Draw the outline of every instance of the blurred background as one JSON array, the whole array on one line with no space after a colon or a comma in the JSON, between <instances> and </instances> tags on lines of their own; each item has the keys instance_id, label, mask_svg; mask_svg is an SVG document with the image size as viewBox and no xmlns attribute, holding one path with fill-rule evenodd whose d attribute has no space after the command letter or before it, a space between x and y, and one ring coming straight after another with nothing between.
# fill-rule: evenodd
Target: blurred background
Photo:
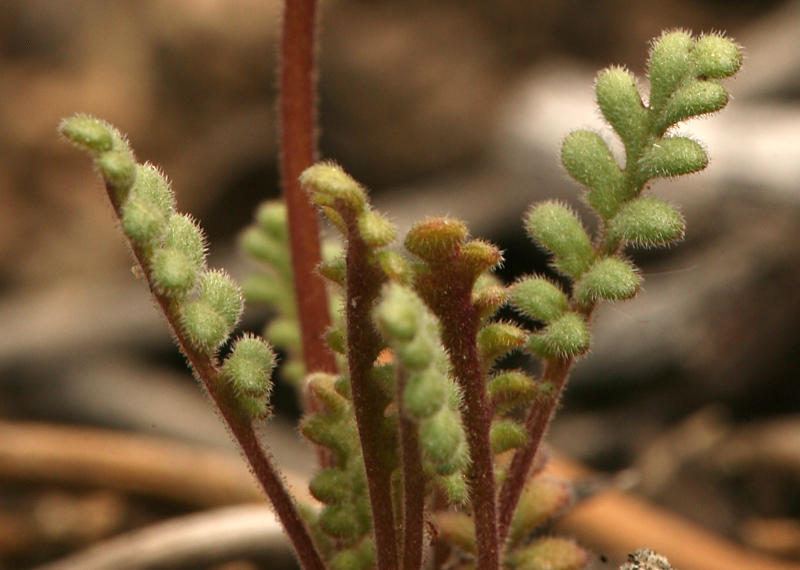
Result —
<instances>
[{"instance_id":1,"label":"blurred background","mask_svg":"<svg viewBox=\"0 0 800 570\"><path fill-rule=\"evenodd\" d=\"M800 152L800 3L795 0L677 0L668 2L561 0L329 0L322 2L320 69L321 154L335 160L371 190L375 202L403 231L424 215L448 214L467 220L474 234L492 240L507 251L501 277L509 282L523 274L547 271L546 258L523 236L520 217L532 201L556 196L576 206L589 226L594 222L557 161L561 138L576 127L603 128L592 99L593 75L606 65L624 65L643 77L649 41L668 28L726 32L745 46L745 69L727 84L734 100L723 113L685 126L707 146L712 160L706 173L654 184L650 191L680 206L688 224L686 242L666 250L630 251L645 273L645 288L636 301L602 308L594 329L595 349L577 367L549 441L554 448L601 471L627 473L637 492L730 539L783 559L800 561ZM205 453L237 453L190 374L144 289L131 272L131 262L91 164L55 134L59 119L81 111L101 117L127 133L139 158L163 166L177 193L179 208L198 217L210 238L212 263L240 277L253 270L238 254L235 241L261 200L278 197L275 101L279 0L1 0L0 16L0 428L0 568L30 568L133 530L204 507L243 502L249 491L216 500L165 484L126 483L124 456L115 476L91 463L117 460L93 457L59 467L53 457L83 436L88 455L116 451L91 439L102 428ZM313 469L313 453L293 431L298 411L291 389L278 389L279 416L263 430L280 464L299 475ZM244 549L239 556L212 556L187 567L270 568ZM243 329L258 331L269 314L254 310L244 319ZM186 476L207 479L208 469L194 467ZM148 455L147 446L126 455L131 462Z\"/></svg>"}]
</instances>

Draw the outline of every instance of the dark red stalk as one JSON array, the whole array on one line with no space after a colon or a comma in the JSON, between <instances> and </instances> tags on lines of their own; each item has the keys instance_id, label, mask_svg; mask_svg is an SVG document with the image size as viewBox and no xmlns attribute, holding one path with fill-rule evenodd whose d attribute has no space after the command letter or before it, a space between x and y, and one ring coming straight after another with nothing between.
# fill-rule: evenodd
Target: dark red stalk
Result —
<instances>
[{"instance_id":1,"label":"dark red stalk","mask_svg":"<svg viewBox=\"0 0 800 570\"><path fill-rule=\"evenodd\" d=\"M400 370L397 379L396 399L398 407L403 475L403 534L402 541L403 557L402 570L418 570L422 567L425 496L425 480L420 451L416 422L407 416L403 404L403 394L405 387L406 376L404 371Z\"/></svg>"},{"instance_id":2,"label":"dark red stalk","mask_svg":"<svg viewBox=\"0 0 800 570\"><path fill-rule=\"evenodd\" d=\"M347 220L348 232L346 263L346 310L348 355L352 398L366 470L373 520L378 570L398 570L398 558L394 512L391 489L391 474L394 462L392 455L395 449L393 435L388 431L384 414L388 399L371 375L381 347L381 338L374 326L371 318L373 305L379 294L384 277L380 269L371 262L369 248L360 235L355 217Z\"/></svg>"},{"instance_id":3,"label":"dark red stalk","mask_svg":"<svg viewBox=\"0 0 800 570\"><path fill-rule=\"evenodd\" d=\"M197 377L217 405L221 414L248 460L256 477L267 495L292 544L302 566L306 570L325 570L325 565L298 510L293 498L284 485L283 479L277 467L273 465L270 455L262 446L249 419L244 419L230 404L226 396L220 388L219 370L204 356L197 354L178 336L182 351L186 354ZM173 324L171 316L168 320Z\"/></svg>"},{"instance_id":4,"label":"dark red stalk","mask_svg":"<svg viewBox=\"0 0 800 570\"><path fill-rule=\"evenodd\" d=\"M536 401L529 409L524 426L528 436L528 442L515 452L499 495L498 530L501 543L505 542L517 505L528 478L530 470L550 422L554 414L571 367L573 359L563 360L558 359L548 361L541 381L549 383L553 386L553 391L544 399Z\"/></svg>"},{"instance_id":5,"label":"dark red stalk","mask_svg":"<svg viewBox=\"0 0 800 570\"><path fill-rule=\"evenodd\" d=\"M308 372L336 373L336 362L325 341L325 334L330 327L330 320L327 294L323 280L316 272L321 256L317 213L299 184L299 176L307 168L313 165L317 158L316 141L316 0L286 0L282 31L279 105L281 150L280 168L283 191L288 213L288 221L295 290L301 331L304 362Z\"/></svg>"},{"instance_id":6,"label":"dark red stalk","mask_svg":"<svg viewBox=\"0 0 800 570\"><path fill-rule=\"evenodd\" d=\"M286 488L280 473L272 463L269 454L262 445L254 431L251 420L238 413L227 392L215 357L195 350L182 331L176 304L157 292L143 262L144 257L139 249L132 244L131 249L152 294L172 330L180 349L186 357L196 378L203 386L215 404L247 458L258 480L268 497L292 544L304 570L326 570L325 565L297 508L293 498ZM121 214L113 188L107 185L107 191L117 216Z\"/></svg>"},{"instance_id":7,"label":"dark red stalk","mask_svg":"<svg viewBox=\"0 0 800 570\"><path fill-rule=\"evenodd\" d=\"M454 323L450 326L444 323L444 344L450 354L455 376L462 389L466 413L462 414L473 466L472 488L473 492L472 503L475 519L477 550L477 568L492 570L499 568L499 555L496 513L495 483L493 469L494 458L489 437L492 419L490 404L487 397L476 342L478 329L477 318L469 319L469 314L463 321L472 320L473 322Z\"/></svg>"},{"instance_id":8,"label":"dark red stalk","mask_svg":"<svg viewBox=\"0 0 800 570\"><path fill-rule=\"evenodd\" d=\"M528 435L528 440L524 446L516 450L499 495L498 530L501 544L505 542L517 506L547 429L555 413L564 388L567 382L574 358L554 359L547 361L541 382L552 386L552 391L548 396L533 403L529 409L525 421L524 427ZM580 305L573 301L572 308L578 311L589 322L597 304ZM602 232L598 241L601 245L605 240L605 233ZM621 246L618 239L612 247L616 250Z\"/></svg>"},{"instance_id":9,"label":"dark red stalk","mask_svg":"<svg viewBox=\"0 0 800 570\"><path fill-rule=\"evenodd\" d=\"M459 275L453 264L445 263L436 266L432 273L418 277L417 289L441 322L443 343L449 355L455 378L462 390L465 410L462 415L473 466L472 489L472 504L475 520L477 555L477 568L484 570L497 570L499 566L499 550L494 471L494 459L490 439L490 430L493 417L491 403L488 398L477 345L477 335L479 328L479 316L471 300L471 295L474 279L464 275Z\"/></svg>"}]
</instances>

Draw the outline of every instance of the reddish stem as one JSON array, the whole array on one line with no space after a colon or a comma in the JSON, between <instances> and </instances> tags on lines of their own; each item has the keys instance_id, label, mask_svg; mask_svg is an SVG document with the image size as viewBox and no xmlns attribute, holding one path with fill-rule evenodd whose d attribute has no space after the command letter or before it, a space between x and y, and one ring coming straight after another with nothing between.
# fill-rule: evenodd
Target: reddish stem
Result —
<instances>
[{"instance_id":1,"label":"reddish stem","mask_svg":"<svg viewBox=\"0 0 800 570\"><path fill-rule=\"evenodd\" d=\"M567 382L574 358L548 360L541 380L542 384L549 384L552 388L552 392L547 398L536 402L529 408L524 426L529 438L523 448L518 448L514 455L499 495L498 530L501 543L505 543L511 523L531 469L551 420L554 416L564 388ZM581 306L573 300L572 307L589 322L597 306L596 302ZM606 233L602 232L598 243L602 244ZM620 247L618 241L616 247Z\"/></svg>"},{"instance_id":2,"label":"reddish stem","mask_svg":"<svg viewBox=\"0 0 800 570\"><path fill-rule=\"evenodd\" d=\"M523 491L532 465L539 449L545 433L554 414L571 367L573 359L563 360L557 359L548 361L541 381L549 383L553 386L553 391L546 399L535 402L529 409L524 426L528 436L528 440L526 444L515 452L499 495L498 532L501 543L505 542L518 502Z\"/></svg>"},{"instance_id":3,"label":"reddish stem","mask_svg":"<svg viewBox=\"0 0 800 570\"><path fill-rule=\"evenodd\" d=\"M280 93L279 98L281 150L280 169L285 201L287 205L291 255L293 266L295 297L298 301L298 314L302 336L304 363L308 372L336 373L336 361L325 341L325 334L331 325L325 283L315 271L321 260L321 253L317 213L299 183L299 175L317 160L316 141L316 0L286 0L281 45Z\"/></svg>"},{"instance_id":4,"label":"reddish stem","mask_svg":"<svg viewBox=\"0 0 800 570\"><path fill-rule=\"evenodd\" d=\"M462 415L473 465L472 487L473 491L472 503L475 519L477 550L477 569L496 570L499 566L499 544L497 530L495 484L493 468L494 458L490 441L490 430L492 421L491 410L485 389L476 342L478 326L466 327L460 331L447 331L447 325L443 323L445 330L444 343L451 357L455 376L462 389L465 411Z\"/></svg>"},{"instance_id":5,"label":"reddish stem","mask_svg":"<svg viewBox=\"0 0 800 570\"><path fill-rule=\"evenodd\" d=\"M472 486L472 504L475 520L477 555L477 568L484 570L497 570L499 566L499 544L497 528L496 495L494 473L494 459L490 439L490 431L493 417L491 403L488 398L477 345L477 335L479 328L479 316L471 300L474 278L460 272L456 262L433 265L433 273L418 276L417 289L442 324L442 339L452 365L455 378L461 388L464 398L463 404L465 409L462 415L473 467Z\"/></svg>"},{"instance_id":6,"label":"reddish stem","mask_svg":"<svg viewBox=\"0 0 800 570\"><path fill-rule=\"evenodd\" d=\"M269 455L256 435L251 420L238 413L226 388L215 357L196 350L183 332L177 305L156 291L142 251L131 242L131 249L152 294L172 330L180 349L187 358L195 376L208 393L239 444L287 533L301 563L305 570L326 570L325 565L299 512L293 498L286 488L279 470L273 465ZM120 217L120 207L116 199L114 189L107 185L106 189L117 216Z\"/></svg>"},{"instance_id":7,"label":"reddish stem","mask_svg":"<svg viewBox=\"0 0 800 570\"><path fill-rule=\"evenodd\" d=\"M352 398L360 439L368 484L373 520L378 570L398 570L397 540L391 486L391 477L394 461L392 455L395 449L393 436L387 428L384 415L388 399L371 375L381 347L381 338L374 326L371 318L373 305L379 294L384 274L371 262L369 247L361 238L355 217L347 220L348 232L346 263L346 312L348 357Z\"/></svg>"},{"instance_id":8,"label":"reddish stem","mask_svg":"<svg viewBox=\"0 0 800 570\"><path fill-rule=\"evenodd\" d=\"M187 356L197 377L218 407L223 418L248 459L254 473L270 500L274 509L292 544L303 568L307 570L326 570L325 565L299 512L292 496L284 485L283 479L277 467L273 465L269 453L264 449L253 428L251 421L242 417L231 404L220 385L219 372L207 356L195 353L179 335L178 338L181 349ZM171 314L168 319L172 325L173 320Z\"/></svg>"}]
</instances>

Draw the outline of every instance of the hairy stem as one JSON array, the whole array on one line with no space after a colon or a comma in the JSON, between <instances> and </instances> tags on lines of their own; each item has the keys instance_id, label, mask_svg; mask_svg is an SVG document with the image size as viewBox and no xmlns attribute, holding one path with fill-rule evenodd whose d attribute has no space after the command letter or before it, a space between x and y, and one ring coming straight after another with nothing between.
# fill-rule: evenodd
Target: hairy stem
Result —
<instances>
[{"instance_id":1,"label":"hairy stem","mask_svg":"<svg viewBox=\"0 0 800 570\"><path fill-rule=\"evenodd\" d=\"M279 101L281 150L280 171L285 201L287 206L290 246L293 268L295 296L298 301L298 316L301 330L304 362L308 372L336 373L336 364L334 356L325 343L324 336L330 325L327 293L322 279L316 272L321 256L317 213L299 183L299 175L316 161L316 47L315 49L317 0L286 0L285 5L281 46L280 87Z\"/></svg>"},{"instance_id":2,"label":"hairy stem","mask_svg":"<svg viewBox=\"0 0 800 570\"><path fill-rule=\"evenodd\" d=\"M480 372L480 362L476 345L477 327L474 334L467 338L452 338L445 342L445 346L451 354L456 378L463 391L466 413L462 415L473 465L473 475L472 479L473 493L472 503L475 519L477 550L477 568L492 570L499 568L499 544L497 531L495 485L493 466L494 458L489 437L492 419L491 411Z\"/></svg>"},{"instance_id":3,"label":"hairy stem","mask_svg":"<svg viewBox=\"0 0 800 570\"><path fill-rule=\"evenodd\" d=\"M280 472L273 464L268 453L262 445L255 433L251 420L238 413L225 386L216 358L196 350L183 332L179 319L177 306L166 297L158 293L147 270L142 251L131 242L131 249L152 294L175 336L180 349L186 357L196 378L204 387L239 444L286 531L305 570L325 570L325 565L299 512L293 498L285 486ZM114 189L107 185L106 189L117 216L120 217L120 207L116 199Z\"/></svg>"},{"instance_id":4,"label":"hairy stem","mask_svg":"<svg viewBox=\"0 0 800 570\"><path fill-rule=\"evenodd\" d=\"M524 446L516 450L499 494L498 531L501 544L505 542L514 515L530 471L548 427L554 415L575 358L557 359L547 361L540 383L552 385L552 392L544 399L535 402L528 411L524 426L529 439ZM597 254L606 257L613 255L622 247L620 240L614 238L602 228L594 247ZM580 313L588 322L591 318L597 306L596 301L586 305L580 305L573 299L572 308Z\"/></svg>"},{"instance_id":5,"label":"hairy stem","mask_svg":"<svg viewBox=\"0 0 800 570\"><path fill-rule=\"evenodd\" d=\"M253 471L270 500L295 550L302 566L306 570L325 570L325 565L297 508L293 498L284 485L282 476L272 462L269 454L262 446L250 421L245 419L232 408L223 394L219 391L218 379L199 372L198 365L202 366L202 361L195 364L195 358L185 350L196 374L218 406L221 413L252 467ZM208 370L208 374L218 371Z\"/></svg>"},{"instance_id":6,"label":"hairy stem","mask_svg":"<svg viewBox=\"0 0 800 570\"><path fill-rule=\"evenodd\" d=\"M545 399L535 402L529 409L524 426L528 436L528 442L515 452L499 495L498 530L501 543L505 542L518 502L523 491L531 468L549 424L554 414L569 373L573 359L563 360L558 359L548 361L541 381L549 383L553 386L553 391Z\"/></svg>"},{"instance_id":7,"label":"hairy stem","mask_svg":"<svg viewBox=\"0 0 800 570\"><path fill-rule=\"evenodd\" d=\"M405 412L403 403L406 375L402 368L397 376L397 398L401 446L401 454L403 473L403 535L402 539L403 557L402 570L416 570L422 567L425 494L425 480L420 451L416 423Z\"/></svg>"},{"instance_id":8,"label":"hairy stem","mask_svg":"<svg viewBox=\"0 0 800 570\"><path fill-rule=\"evenodd\" d=\"M463 279L449 279L445 277L442 281L451 285L440 289L436 300L428 305L442 322L442 339L451 361L455 378L462 390L465 411L462 415L473 467L472 486L472 503L475 520L477 555L477 568L484 570L495 570L499 568L499 543L497 530L494 468L494 459L490 439L490 432L492 420L492 407L487 395L477 344L477 335L479 327L479 318L471 300L471 281ZM450 271L446 266L440 271Z\"/></svg>"},{"instance_id":9,"label":"hairy stem","mask_svg":"<svg viewBox=\"0 0 800 570\"><path fill-rule=\"evenodd\" d=\"M370 261L369 248L360 236L355 218L348 220L348 241L346 259L346 304L347 340L352 398L366 470L373 519L378 570L398 570L398 559L394 513L391 489L391 473L393 468L391 434L387 432L384 414L388 399L372 376L375 361L381 348L381 339L372 322L371 316L373 305L379 294L383 275Z\"/></svg>"}]
</instances>

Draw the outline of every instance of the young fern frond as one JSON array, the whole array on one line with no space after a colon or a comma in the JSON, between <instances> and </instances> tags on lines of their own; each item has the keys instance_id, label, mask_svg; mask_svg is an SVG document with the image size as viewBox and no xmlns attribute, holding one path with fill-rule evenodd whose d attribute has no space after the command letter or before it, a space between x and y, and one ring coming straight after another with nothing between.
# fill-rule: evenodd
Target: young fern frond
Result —
<instances>
[{"instance_id":1,"label":"young fern frond","mask_svg":"<svg viewBox=\"0 0 800 570\"><path fill-rule=\"evenodd\" d=\"M620 167L604 139L593 131L579 130L568 135L562 144L561 159L568 174L586 187L585 199L602 220L601 232L592 240L577 219L566 207L551 201L534 206L525 221L531 238L551 254L554 268L574 281L570 298L558 294L557 288L538 278L526 278L512 288L511 301L521 313L545 323L544 330L530 336L528 350L545 361L544 379L556 390L547 407L532 406L526 419L529 441L516 453L500 493L500 537L506 537L526 477L564 385L573 359L587 351L590 345L587 323L599 301L618 301L635 297L642 282L638 269L621 253L626 244L650 247L664 245L683 238L684 220L674 207L653 197L640 196L651 178L680 176L704 169L709 162L704 147L688 137L671 135L670 130L680 121L721 110L729 100L726 88L716 80L736 74L742 62L742 50L732 41L716 34L695 39L682 30L666 33L654 41L648 66L650 79L650 99L645 106L634 75L622 68L611 68L600 73L594 87L601 114L623 142L625 150L624 169Z\"/></svg>"},{"instance_id":2,"label":"young fern frond","mask_svg":"<svg viewBox=\"0 0 800 570\"><path fill-rule=\"evenodd\" d=\"M397 237L393 224L370 206L366 191L336 164L316 163L290 182L289 210L277 202L263 205L241 241L244 251L268 269L244 283L245 296L274 306L280 315L266 329L266 336L288 352L291 369L288 373L310 404L300 426L301 434L324 451L309 491L323 505L318 512L298 509L255 434L253 423L269 417L275 355L269 343L252 335L238 339L224 362L217 356L238 322L243 306L241 289L225 272L206 268L206 245L201 228L191 217L178 213L170 186L155 166L137 163L125 138L105 123L83 115L64 120L60 129L66 138L89 152L104 180L111 204L149 287L197 377L212 398L253 467L307 570L419 570L426 556L426 521L434 521L441 549L482 570L582 569L588 564L588 553L570 540L535 535L541 524L572 501L569 486L544 476L533 465L574 361L590 350L590 321L599 302L633 299L641 288L641 273L624 254L625 245L656 247L682 239L685 230L682 215L671 205L642 193L651 178L681 176L704 169L709 159L700 142L671 133L677 122L723 109L729 96L720 79L734 75L743 61L740 47L720 35L694 37L676 30L655 40L649 60L650 96L645 104L633 73L617 67L600 72L595 87L599 110L624 144L625 161L618 161L600 134L583 129L569 134L562 144L561 161L569 175L586 187L585 199L601 220L599 234L591 237L573 210L555 200L535 204L523 219L530 237L550 255L553 268L572 282L568 293L543 276L525 276L507 288L490 274L504 260L499 248L470 237L465 223L443 216L415 223L403 241L411 260L389 247ZM327 256L316 270L343 291L343 323L327 313L324 290L315 287L314 300L303 299L292 269L303 250L296 233L316 232L314 223L289 232L287 221L298 213L297 182L345 240L344 256ZM520 349L543 361L542 377L535 378L520 370L496 370L499 358ZM521 314L542 324L534 333L491 317L508 301ZM313 273L314 264L300 263L304 279ZM308 377L300 357L307 346ZM316 241L308 254L318 261Z\"/></svg>"},{"instance_id":3,"label":"young fern frond","mask_svg":"<svg viewBox=\"0 0 800 570\"><path fill-rule=\"evenodd\" d=\"M372 309L388 277L379 261L378 253L394 240L396 234L393 226L370 209L365 190L339 167L322 163L303 171L300 180L313 202L342 234L346 242L345 287L345 311L349 382L366 472L375 536L376 557L380 568L390 570L398 569L398 557L392 484L392 473L398 462L396 417L386 414L392 397L380 384L376 362L384 344L373 323Z\"/></svg>"},{"instance_id":4,"label":"young fern frond","mask_svg":"<svg viewBox=\"0 0 800 570\"><path fill-rule=\"evenodd\" d=\"M375 313L375 319L380 331L388 341L396 356L396 378L399 378L397 400L399 414L411 420L410 428L415 430L423 465L443 489L448 502L461 505L466 499L465 472L469 458L459 407L460 391L449 376L450 368L439 337L438 322L415 293L403 285L393 283L387 285Z\"/></svg>"},{"instance_id":5,"label":"young fern frond","mask_svg":"<svg viewBox=\"0 0 800 570\"><path fill-rule=\"evenodd\" d=\"M88 151L105 183L110 201L136 261L158 306L163 313L195 375L214 402L249 461L257 477L289 535L304 567L315 570L324 570L325 566L292 497L288 492L278 471L256 435L253 423L269 416L270 411L268 398L271 391L274 354L267 342L255 337L245 337L239 340L226 360L221 364L217 354L220 347L229 337L242 311L243 303L239 288L225 272L205 270L205 242L199 227L192 219L175 211L175 200L168 183L153 166L137 164L128 143L115 129L94 118L79 115L61 122L60 132L71 142Z\"/></svg>"}]
</instances>

